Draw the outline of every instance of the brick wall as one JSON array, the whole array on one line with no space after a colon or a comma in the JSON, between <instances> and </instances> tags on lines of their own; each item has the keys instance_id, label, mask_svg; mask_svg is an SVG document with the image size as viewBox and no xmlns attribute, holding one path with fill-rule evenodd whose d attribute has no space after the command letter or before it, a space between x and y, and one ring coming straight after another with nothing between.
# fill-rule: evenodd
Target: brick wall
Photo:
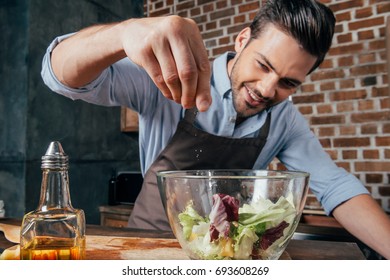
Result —
<instances>
[{"instance_id":1,"label":"brick wall","mask_svg":"<svg viewBox=\"0 0 390 280\"><path fill-rule=\"evenodd\" d=\"M335 162L358 177L366 186L386 211L390 213L390 95L386 59L387 55L386 50L386 21L390 14L390 2L386 0L321 0L334 11L337 19L336 32L331 50L322 65L306 79L305 83L292 99L298 108L307 119L313 131L319 138L324 148ZM202 0L145 0L145 12L149 17L174 14L194 19L198 24L211 60L227 50L232 50L236 34L244 27L248 26L255 13L261 6L261 1L250 1L222 0L218 1ZM308 207L317 208L319 203L311 196L308 200ZM275 161L272 167L283 168Z\"/></svg>"}]
</instances>

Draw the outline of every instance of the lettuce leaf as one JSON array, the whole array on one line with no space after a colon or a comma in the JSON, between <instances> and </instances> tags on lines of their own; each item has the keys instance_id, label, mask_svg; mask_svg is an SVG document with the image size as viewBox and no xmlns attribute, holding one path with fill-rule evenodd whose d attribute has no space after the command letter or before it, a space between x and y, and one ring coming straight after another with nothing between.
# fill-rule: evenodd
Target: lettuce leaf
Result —
<instances>
[{"instance_id":1,"label":"lettuce leaf","mask_svg":"<svg viewBox=\"0 0 390 280\"><path fill-rule=\"evenodd\" d=\"M198 225L199 223L207 221L206 220L206 219L199 215L193 207L193 202L189 203L185 209L186 210L178 215L178 216L181 226L182 224L183 229L183 233L184 237L188 240L191 236L194 225Z\"/></svg>"},{"instance_id":2,"label":"lettuce leaf","mask_svg":"<svg viewBox=\"0 0 390 280\"><path fill-rule=\"evenodd\" d=\"M245 259L268 258L272 251L283 245L286 238L281 238L287 234L292 235L291 229L296 214L296 210L292 202L292 193L285 197L280 197L276 203L264 198L260 197L251 204L245 204L239 209L237 200L231 196L220 194L213 195L213 205L211 213L208 217L203 217L198 214L191 203L186 208L179 216L180 223L183 227L183 232L184 236L189 243L189 248L195 253L203 259Z\"/></svg>"}]
</instances>

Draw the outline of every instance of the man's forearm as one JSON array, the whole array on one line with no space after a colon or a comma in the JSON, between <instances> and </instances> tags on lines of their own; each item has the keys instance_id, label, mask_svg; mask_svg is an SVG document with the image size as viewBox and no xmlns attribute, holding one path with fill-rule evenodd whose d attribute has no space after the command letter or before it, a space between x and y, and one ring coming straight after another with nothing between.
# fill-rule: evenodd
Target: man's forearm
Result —
<instances>
[{"instance_id":1,"label":"man's forearm","mask_svg":"<svg viewBox=\"0 0 390 280\"><path fill-rule=\"evenodd\" d=\"M74 88L82 87L97 78L101 72L112 64L126 56L121 43L119 34L120 30L120 25L116 23L105 25L97 25L84 29L60 43L52 52L51 60L53 71L59 81L68 86Z\"/></svg>"},{"instance_id":2,"label":"man's forearm","mask_svg":"<svg viewBox=\"0 0 390 280\"><path fill-rule=\"evenodd\" d=\"M352 234L384 257L390 260L390 219L374 199L368 195L359 195L347 201L336 208L333 212L334 217Z\"/></svg>"}]
</instances>

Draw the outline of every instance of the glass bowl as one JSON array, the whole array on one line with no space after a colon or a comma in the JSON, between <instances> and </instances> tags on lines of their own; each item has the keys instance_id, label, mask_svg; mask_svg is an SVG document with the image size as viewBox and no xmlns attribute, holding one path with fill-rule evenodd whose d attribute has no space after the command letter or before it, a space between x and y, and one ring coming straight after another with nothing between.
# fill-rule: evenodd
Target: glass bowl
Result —
<instances>
[{"instance_id":1,"label":"glass bowl","mask_svg":"<svg viewBox=\"0 0 390 280\"><path fill-rule=\"evenodd\" d=\"M183 249L191 259L265 259L272 260L279 259L294 233L299 222L306 199L308 190L309 174L304 172L286 171L258 170L184 170L180 171L162 171L157 173L158 186L164 207L171 227L175 236Z\"/></svg>"}]
</instances>

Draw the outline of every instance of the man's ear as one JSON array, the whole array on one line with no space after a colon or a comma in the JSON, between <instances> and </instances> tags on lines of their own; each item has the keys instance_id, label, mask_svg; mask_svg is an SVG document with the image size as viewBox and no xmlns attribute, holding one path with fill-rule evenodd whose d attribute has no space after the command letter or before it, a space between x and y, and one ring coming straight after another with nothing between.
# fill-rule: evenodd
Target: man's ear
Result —
<instances>
[{"instance_id":1,"label":"man's ear","mask_svg":"<svg viewBox=\"0 0 390 280\"><path fill-rule=\"evenodd\" d=\"M235 40L235 51L238 53L242 51L250 40L251 36L251 31L249 27L246 27L238 34Z\"/></svg>"}]
</instances>

